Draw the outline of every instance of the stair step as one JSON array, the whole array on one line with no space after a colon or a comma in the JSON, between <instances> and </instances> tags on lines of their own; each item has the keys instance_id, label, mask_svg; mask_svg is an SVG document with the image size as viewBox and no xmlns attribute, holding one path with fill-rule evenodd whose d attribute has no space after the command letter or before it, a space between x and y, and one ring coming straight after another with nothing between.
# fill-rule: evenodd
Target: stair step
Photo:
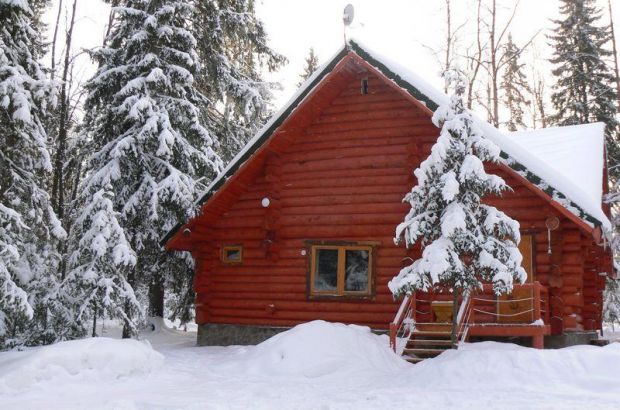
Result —
<instances>
[{"instance_id":1,"label":"stair step","mask_svg":"<svg viewBox=\"0 0 620 410\"><path fill-rule=\"evenodd\" d=\"M438 355L450 349L444 349L438 348L440 349L432 348L405 348L403 352L403 353L408 355L413 354L416 356L425 355L423 356L432 355Z\"/></svg>"},{"instance_id":2,"label":"stair step","mask_svg":"<svg viewBox=\"0 0 620 410\"><path fill-rule=\"evenodd\" d=\"M427 330L420 330L416 328L417 329L414 329L412 333L412 337L417 336L435 336L442 337L451 338L451 332L449 331Z\"/></svg>"},{"instance_id":3,"label":"stair step","mask_svg":"<svg viewBox=\"0 0 620 410\"><path fill-rule=\"evenodd\" d=\"M431 345L444 346L451 347L453 342L449 339L411 339L407 342L409 343L417 345Z\"/></svg>"},{"instance_id":4,"label":"stair step","mask_svg":"<svg viewBox=\"0 0 620 410\"><path fill-rule=\"evenodd\" d=\"M407 361L413 364L416 364L420 362L425 360L427 358L423 358L406 355L401 356Z\"/></svg>"},{"instance_id":5,"label":"stair step","mask_svg":"<svg viewBox=\"0 0 620 410\"><path fill-rule=\"evenodd\" d=\"M434 323L416 323L415 327L417 329L431 331L445 331L450 332L452 328L452 324Z\"/></svg>"}]
</instances>

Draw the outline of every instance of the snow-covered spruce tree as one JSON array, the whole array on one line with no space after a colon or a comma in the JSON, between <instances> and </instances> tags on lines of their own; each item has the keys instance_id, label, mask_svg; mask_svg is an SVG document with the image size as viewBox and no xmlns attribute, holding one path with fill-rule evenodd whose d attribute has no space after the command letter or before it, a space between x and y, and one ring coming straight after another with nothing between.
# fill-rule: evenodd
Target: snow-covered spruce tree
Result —
<instances>
[{"instance_id":1,"label":"snow-covered spruce tree","mask_svg":"<svg viewBox=\"0 0 620 410\"><path fill-rule=\"evenodd\" d=\"M607 278L603 301L603 321L612 325L613 326L620 324L620 281L615 279Z\"/></svg>"},{"instance_id":2,"label":"snow-covered spruce tree","mask_svg":"<svg viewBox=\"0 0 620 410\"><path fill-rule=\"evenodd\" d=\"M452 339L455 343L456 312L459 295L463 292L478 288L482 282L491 282L497 294L511 291L514 279L521 283L526 279L526 273L521 266L522 257L518 249L520 238L519 223L493 207L481 203L481 199L488 194L498 194L509 188L501 177L486 173L482 162L498 162L500 151L496 145L484 137L473 121L470 113L464 109L462 96L465 90L465 85L461 77L453 72L447 72L448 83L455 83L455 92L448 105L440 106L433 115L434 124L443 128L429 156L414 173L418 182L403 200L412 206L405 219L396 229L395 243L403 242L409 247L420 241L423 255L405 268L387 284L395 297L418 290L428 290L437 285L450 289L454 294Z\"/></svg>"},{"instance_id":3,"label":"snow-covered spruce tree","mask_svg":"<svg viewBox=\"0 0 620 410\"><path fill-rule=\"evenodd\" d=\"M606 147L609 160L613 163L620 161L620 147L617 140L616 97L614 87L614 76L605 61L611 54L606 45L610 39L609 27L597 25L601 19L601 13L594 0L561 0L560 12L563 19L553 21L556 25L551 37L554 54L550 61L555 65L553 74L556 78L552 100L556 113L555 122L559 125L572 125L600 121L606 123ZM610 172L616 179L619 175L620 167L610 167Z\"/></svg>"},{"instance_id":4,"label":"snow-covered spruce tree","mask_svg":"<svg viewBox=\"0 0 620 410\"><path fill-rule=\"evenodd\" d=\"M124 0L117 9L113 25L103 47L92 53L99 65L97 73L86 85L89 94L86 103L87 116L84 125L83 150L93 154L87 165L87 174L82 189L94 194L110 184L114 193L112 208L120 214L118 220L131 247L137 256L135 270L129 273L128 282L132 287L146 286L163 292L165 280L182 280L192 272L186 258L179 258L165 252L157 241L178 222L193 215L198 194L223 166L214 150L218 139L203 125L197 104L205 103L205 97L196 90L193 77L199 67L195 41L188 24L194 12L191 2L176 0ZM152 292L149 315L163 316L162 293ZM81 213L88 209L93 196L85 196L77 205ZM72 233L72 244L80 239Z\"/></svg>"},{"instance_id":5,"label":"snow-covered spruce tree","mask_svg":"<svg viewBox=\"0 0 620 410\"><path fill-rule=\"evenodd\" d=\"M513 41L511 34L509 34L505 49L504 55L507 61L501 86L504 94L503 102L509 113L509 119L506 124L507 130L514 131L521 128L525 128L524 118L524 110L531 102L525 97L529 90L529 86L525 74L523 70L524 64L519 62L520 54L520 50Z\"/></svg>"},{"instance_id":6,"label":"snow-covered spruce tree","mask_svg":"<svg viewBox=\"0 0 620 410\"><path fill-rule=\"evenodd\" d=\"M302 85L304 81L305 81L317 70L319 61L317 56L313 48L311 47L305 60L304 70L300 76L300 80L297 85L298 87Z\"/></svg>"},{"instance_id":7,"label":"snow-covered spruce tree","mask_svg":"<svg viewBox=\"0 0 620 410\"><path fill-rule=\"evenodd\" d=\"M47 293L56 286L57 265L60 259L56 242L65 238L66 234L51 207L49 196L46 191L46 178L51 169L50 156L47 147L47 137L43 124L47 109L55 103L56 89L46 78L42 68L37 61L37 51L41 49L41 39L32 25L33 12L28 1L0 0L0 281L0 348L21 344L35 344L53 341L56 337L56 329L50 327L49 316L59 314L51 309Z\"/></svg>"},{"instance_id":8,"label":"snow-covered spruce tree","mask_svg":"<svg viewBox=\"0 0 620 410\"><path fill-rule=\"evenodd\" d=\"M208 98L205 104L198 105L206 119L206 126L215 134L219 136L220 143L216 150L225 162L230 161L263 124L270 114L270 102L272 98L272 89L278 85L263 80L264 70L275 71L286 62L286 58L272 50L267 43L267 35L260 19L256 16L254 0L190 0L195 4L192 27L192 32L197 41L196 49L201 68L196 74L196 85L199 91Z\"/></svg>"},{"instance_id":9,"label":"snow-covered spruce tree","mask_svg":"<svg viewBox=\"0 0 620 410\"><path fill-rule=\"evenodd\" d=\"M85 206L75 220L71 232L72 242L69 251L69 271L63 282L60 296L72 309L71 332L76 336L85 335L91 316L96 321L97 315L105 315L110 318L119 319L132 334L137 334L137 318L142 316L142 309L127 278L129 271L136 265L136 254L131 248L118 221L119 213L114 210L114 196L111 192L111 185L95 192L84 191L82 200Z\"/></svg>"}]
</instances>

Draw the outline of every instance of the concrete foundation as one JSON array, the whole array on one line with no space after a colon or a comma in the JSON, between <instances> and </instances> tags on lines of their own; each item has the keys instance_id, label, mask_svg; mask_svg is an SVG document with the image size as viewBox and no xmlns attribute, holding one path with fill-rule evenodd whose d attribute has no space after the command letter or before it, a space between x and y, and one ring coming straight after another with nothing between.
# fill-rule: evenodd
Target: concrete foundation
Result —
<instances>
[{"instance_id":1,"label":"concrete foundation","mask_svg":"<svg viewBox=\"0 0 620 410\"><path fill-rule=\"evenodd\" d=\"M260 343L277 334L288 329L285 327L269 327L242 325L218 324L199 324L197 332L197 345L202 346L217 346L240 345L254 345Z\"/></svg>"},{"instance_id":2,"label":"concrete foundation","mask_svg":"<svg viewBox=\"0 0 620 410\"><path fill-rule=\"evenodd\" d=\"M555 349L560 348L577 345L586 345L591 343L591 341L598 339L598 333L594 331L582 332L570 332L564 333L560 335L553 335L545 336L544 342L545 348Z\"/></svg>"},{"instance_id":3,"label":"concrete foundation","mask_svg":"<svg viewBox=\"0 0 620 410\"><path fill-rule=\"evenodd\" d=\"M552 335L544 336L544 348L549 349L555 349L578 345L586 345L591 344L591 342L598 339L598 335L596 331L592 331L590 332L570 332L559 335ZM526 347L533 347L532 341L532 337L471 337L469 341L473 342L492 341L514 343Z\"/></svg>"},{"instance_id":4,"label":"concrete foundation","mask_svg":"<svg viewBox=\"0 0 620 410\"><path fill-rule=\"evenodd\" d=\"M202 346L254 345L258 344L279 333L289 329L286 327L277 327L221 324L199 324L197 332L197 345ZM596 331L589 332L572 332L559 335L550 335L544 337L544 347L550 349L554 349L577 345L586 345L599 338ZM509 338L501 337L479 337L469 340L472 342L491 340L514 343L524 346L532 347L531 337L513 337ZM375 331L380 334L385 332Z\"/></svg>"},{"instance_id":5,"label":"concrete foundation","mask_svg":"<svg viewBox=\"0 0 620 410\"><path fill-rule=\"evenodd\" d=\"M224 324L199 324L197 331L197 346L217 346L240 345L256 345L279 333L290 329L290 327L278 327ZM376 334L387 334L387 330L378 330L372 329L371 331Z\"/></svg>"}]
</instances>

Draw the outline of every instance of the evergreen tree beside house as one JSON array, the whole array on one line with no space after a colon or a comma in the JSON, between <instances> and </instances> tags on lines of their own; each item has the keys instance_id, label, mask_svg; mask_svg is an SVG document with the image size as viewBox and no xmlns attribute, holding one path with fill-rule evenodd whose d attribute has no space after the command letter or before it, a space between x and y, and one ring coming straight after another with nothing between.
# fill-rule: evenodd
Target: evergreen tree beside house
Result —
<instances>
[{"instance_id":1,"label":"evergreen tree beside house","mask_svg":"<svg viewBox=\"0 0 620 410\"><path fill-rule=\"evenodd\" d=\"M614 75L605 60L612 54L607 48L610 37L609 28L601 24L601 12L594 0L562 0L560 7L562 18L554 21L556 25L550 38L555 53L550 61L555 65L553 74L557 79L551 99L556 112L555 121L557 125L571 125L595 122L602 122L606 124L606 146L609 164L617 164L620 160L620 147L617 137L617 119L616 94L614 88ZM618 178L620 169L616 167L609 167L610 174L614 179Z\"/></svg>"},{"instance_id":2,"label":"evergreen tree beside house","mask_svg":"<svg viewBox=\"0 0 620 410\"><path fill-rule=\"evenodd\" d=\"M607 168L613 184L617 185L620 174L620 142L618 141L617 100L615 85L616 78L606 60L611 57L610 45L611 33L608 26L601 24L601 11L593 0L583 0L571 1L563 0L560 9L563 19L555 21L556 27L552 36L555 53L551 62L557 66L552 72L557 78L552 100L556 113L556 122L560 125L567 125L600 121L606 124L606 140ZM615 293L619 291L616 283L611 278L607 282L605 313L609 321L614 311L620 309L619 298ZM617 193L613 193L606 199L611 203L615 203L618 197ZM617 231L618 216L614 214L613 220ZM617 252L618 240L612 242ZM617 186L611 190L618 191Z\"/></svg>"},{"instance_id":3,"label":"evergreen tree beside house","mask_svg":"<svg viewBox=\"0 0 620 410\"><path fill-rule=\"evenodd\" d=\"M304 81L305 81L317 70L319 63L318 57L315 52L313 47L311 47L305 60L304 71L300 75L300 80L297 84L298 87L302 85Z\"/></svg>"},{"instance_id":4,"label":"evergreen tree beside house","mask_svg":"<svg viewBox=\"0 0 620 410\"><path fill-rule=\"evenodd\" d=\"M418 182L403 200L412 206L404 221L397 226L395 242L411 246L420 242L423 249L421 258L401 270L388 286L395 296L412 293L418 290L427 291L438 285L451 289L453 296L453 316L452 341L455 342L458 298L461 294L479 287L482 282L492 283L496 294L511 292L514 278L521 284L527 276L521 265L522 257L518 249L520 238L519 223L495 208L480 202L485 195L498 195L509 188L501 177L485 173L483 162L498 162L500 151L495 144L485 139L464 107L462 97L465 87L461 79L453 76L448 82L456 82L455 93L448 106L440 106L433 115L433 123L442 130L429 156L414 173Z\"/></svg>"},{"instance_id":5,"label":"evergreen tree beside house","mask_svg":"<svg viewBox=\"0 0 620 410\"><path fill-rule=\"evenodd\" d=\"M161 289L167 281L184 280L191 268L180 258L163 253L158 242L162 235L174 226L178 219L193 215L195 198L224 165L215 150L219 144L216 135L202 116L199 107L208 103L205 96L198 92L193 78L199 68L196 44L189 22L194 12L192 3L174 0L138 0L121 2L104 46L92 53L100 68L87 85L86 117L82 141L85 151L93 153L87 163L86 176L81 188L83 195L78 198L76 219L83 222L81 229L71 232L70 245L73 249L71 269L71 287L89 287L93 281L92 275L101 273L101 281L106 278L104 270L82 269L89 257L110 261L123 268L131 264L130 252L136 252L135 268L124 270L127 285L114 288L132 300L129 290L142 286ZM97 219L91 216L94 209L105 211L106 221L96 228L108 232L116 239L100 253L80 237L80 232L90 232ZM149 314L163 316L163 295L156 295L152 300ZM117 226L121 228L128 245L122 247L125 256L117 259L116 248L123 241ZM127 323L136 321L130 315L134 309L126 309ZM93 305L103 305L105 301L93 299ZM131 326L126 326L124 337L129 335Z\"/></svg>"},{"instance_id":6,"label":"evergreen tree beside house","mask_svg":"<svg viewBox=\"0 0 620 410\"><path fill-rule=\"evenodd\" d=\"M519 62L520 54L520 50L513 41L511 33L509 33L507 42L505 46L505 57L507 61L502 82L502 88L504 92L503 102L509 113L509 119L506 124L508 131L515 131L526 128L524 121L524 115L525 109L530 103L526 96L529 92L529 88L525 74L523 70L524 64Z\"/></svg>"},{"instance_id":7,"label":"evergreen tree beside house","mask_svg":"<svg viewBox=\"0 0 620 410\"><path fill-rule=\"evenodd\" d=\"M208 104L199 106L206 122L219 138L220 143L216 150L227 164L263 124L271 113L270 101L272 97L272 89L278 85L263 80L263 71L275 71L287 62L286 58L270 48L267 42L267 35L262 22L256 15L254 0L193 0L194 8L192 20L192 32L196 40L196 50L201 67L196 73L195 80L197 89L208 98Z\"/></svg>"},{"instance_id":8,"label":"evergreen tree beside house","mask_svg":"<svg viewBox=\"0 0 620 410\"><path fill-rule=\"evenodd\" d=\"M109 318L119 319L132 334L136 334L138 323L136 319L142 316L142 307L135 295L133 288L127 279L129 270L136 266L136 255L127 240L123 229L119 224L119 213L114 210L114 195L111 191L111 184L91 194L87 186L81 198L85 200L85 206L74 222L72 229L72 247L69 251L69 263L71 269L64 281L62 299L73 311L72 329L75 336L82 336L90 324L87 320L92 316L93 320L92 332L95 336L97 315L105 315Z\"/></svg>"},{"instance_id":9,"label":"evergreen tree beside house","mask_svg":"<svg viewBox=\"0 0 620 410\"><path fill-rule=\"evenodd\" d=\"M61 257L57 251L57 242L65 238L66 234L52 208L46 188L51 165L47 135L43 125L47 110L55 103L56 91L54 84L47 80L43 69L37 60L42 49L42 41L33 25L34 12L29 1L0 0L0 131L0 261L0 347L50 342L60 337L60 330L50 318L54 316L61 322L67 313L51 298L51 294L58 284L57 269Z\"/></svg>"}]
</instances>

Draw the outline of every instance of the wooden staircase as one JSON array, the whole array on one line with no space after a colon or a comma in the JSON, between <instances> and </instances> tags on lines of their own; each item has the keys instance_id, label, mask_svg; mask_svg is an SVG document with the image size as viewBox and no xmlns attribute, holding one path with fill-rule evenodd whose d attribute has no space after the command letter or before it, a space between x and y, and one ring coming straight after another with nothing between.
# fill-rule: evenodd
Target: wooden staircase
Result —
<instances>
[{"instance_id":1,"label":"wooden staircase","mask_svg":"<svg viewBox=\"0 0 620 410\"><path fill-rule=\"evenodd\" d=\"M471 299L468 292L460 301L456 319L457 329L457 345L451 341L452 323L444 321L428 322L419 322L415 320L418 313L416 295L406 295L403 300L396 315L389 328L390 344L392 349L410 363L418 363L426 359L435 357L447 350L458 348L458 342L467 342L468 332L468 324L472 311L470 307Z\"/></svg>"},{"instance_id":2,"label":"wooden staircase","mask_svg":"<svg viewBox=\"0 0 620 410\"><path fill-rule=\"evenodd\" d=\"M415 328L410 334L407 342L403 350L402 355L404 359L411 363L418 363L426 359L435 357L447 350L455 348L451 340L451 323L417 323Z\"/></svg>"},{"instance_id":3,"label":"wooden staircase","mask_svg":"<svg viewBox=\"0 0 620 410\"><path fill-rule=\"evenodd\" d=\"M514 299L496 297L492 284L484 284L472 294L466 291L459 299L456 320L456 336L457 344L453 345L451 339L452 317L446 313L446 297L435 299L431 293L417 292L405 296L393 320L389 325L389 334L390 346L396 354L402 355L404 359L412 363L418 363L425 359L435 357L448 349L457 348L459 343L467 342L470 337L484 338L489 337L532 337L532 347L544 349L544 336L551 334L550 317L550 298L548 289L536 282L513 286L513 290L528 291L531 296L519 300L525 301L523 309L508 312L502 307L507 304L513 310ZM418 299L416 293L420 293L422 297Z\"/></svg>"}]
</instances>

